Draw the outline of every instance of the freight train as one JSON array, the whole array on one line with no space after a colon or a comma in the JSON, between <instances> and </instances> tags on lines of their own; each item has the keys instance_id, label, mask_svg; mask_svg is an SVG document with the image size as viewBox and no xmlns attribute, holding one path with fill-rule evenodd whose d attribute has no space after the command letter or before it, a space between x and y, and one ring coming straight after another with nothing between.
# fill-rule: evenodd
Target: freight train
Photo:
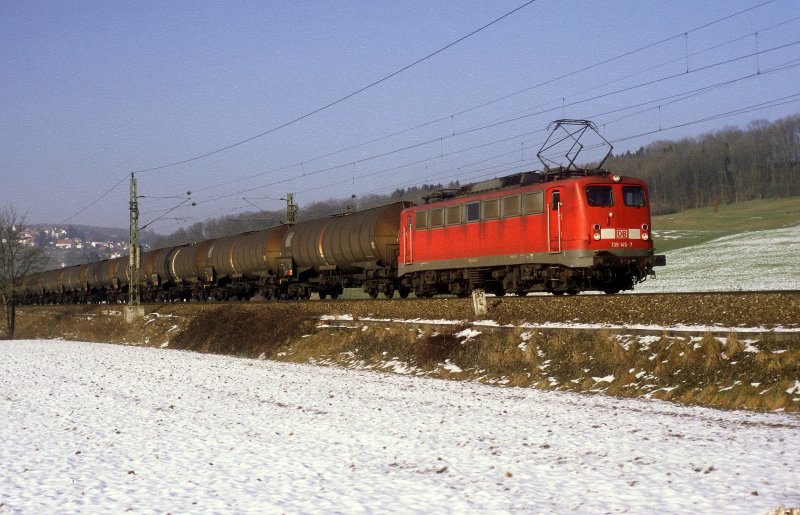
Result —
<instances>
[{"instance_id":1,"label":"freight train","mask_svg":"<svg viewBox=\"0 0 800 515\"><path fill-rule=\"evenodd\" d=\"M666 263L663 255L654 255L648 187L644 181L610 173L599 165L593 169L574 167L575 153L568 154L571 164L553 169L546 167L544 172L527 172L433 193L421 205L400 201L370 209L142 253L138 284L143 302L202 300L282 299L337 298L345 288L360 288L372 298L415 295L422 298L444 293L464 297L477 288L496 295L548 292L558 295L598 290L609 294L632 289ZM18 304L122 302L128 298L130 275L128 256L25 276L15 293ZM559 121L557 127L579 125L579 131L595 127L586 121ZM578 144L578 131L570 129L564 139Z\"/></svg>"},{"instance_id":2,"label":"freight train","mask_svg":"<svg viewBox=\"0 0 800 515\"><path fill-rule=\"evenodd\" d=\"M630 289L654 273L654 267L666 264L664 256L654 255L647 185L641 180L612 174L604 170L529 172L435 193L421 206L400 201L376 208L184 245L143 252L141 260L140 291L144 302L218 299L306 299L315 293L321 298L337 298L345 288L360 287L372 297L416 294L420 298L446 293L464 297L478 287L496 295L548 292L558 295L594 290L611 294ZM17 301L22 304L120 302L127 300L129 281L128 256L33 274L23 278L16 293Z\"/></svg>"}]
</instances>

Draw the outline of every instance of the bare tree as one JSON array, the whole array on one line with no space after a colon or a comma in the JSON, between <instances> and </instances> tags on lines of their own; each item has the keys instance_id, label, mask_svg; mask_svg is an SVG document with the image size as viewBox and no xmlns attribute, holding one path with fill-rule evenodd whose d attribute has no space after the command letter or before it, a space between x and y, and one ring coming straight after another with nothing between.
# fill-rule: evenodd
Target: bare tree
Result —
<instances>
[{"instance_id":1,"label":"bare tree","mask_svg":"<svg viewBox=\"0 0 800 515\"><path fill-rule=\"evenodd\" d=\"M30 245L23 241L22 232L25 221L24 216L19 216L14 208L0 209L0 300L5 315L6 327L6 337L11 340L14 336L15 324L15 291L20 284L23 277L38 270L45 263L46 259L43 248Z\"/></svg>"}]
</instances>

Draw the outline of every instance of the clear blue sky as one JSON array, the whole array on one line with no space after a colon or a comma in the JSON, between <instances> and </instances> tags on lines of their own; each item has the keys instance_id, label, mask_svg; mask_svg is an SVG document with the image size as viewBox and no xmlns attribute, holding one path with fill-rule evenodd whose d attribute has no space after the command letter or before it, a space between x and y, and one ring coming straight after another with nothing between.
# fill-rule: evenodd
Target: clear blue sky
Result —
<instances>
[{"instance_id":1,"label":"clear blue sky","mask_svg":"<svg viewBox=\"0 0 800 515\"><path fill-rule=\"evenodd\" d=\"M704 28L699 27L760 4L766 0L718 0L616 1L538 0L523 9L420 64L360 94L283 129L203 159L137 175L142 196L173 196L192 189L196 207L182 207L169 215L197 219L252 210L251 202L266 209L280 209L285 192L294 192L301 207L316 200L390 192L395 188L458 179L463 182L542 167L535 158L549 122L558 118L592 118L619 152L664 139L677 139L761 119L772 120L800 112L798 96L792 102L676 128L672 127L800 93L800 43L800 0L777 0ZM0 207L13 205L33 223L58 222L124 227L128 224L128 174L205 154L272 129L334 101L433 52L523 4L525 0L467 1L269 1L5 1L0 4ZM143 225L178 201L142 199ZM164 220L151 228L170 233L180 221ZM434 120L441 121L372 143L367 142ZM605 64L599 63L668 38L665 42ZM74 216L119 182L107 196ZM478 109L464 110L526 90ZM697 89L729 82L702 93Z\"/></svg>"}]
</instances>

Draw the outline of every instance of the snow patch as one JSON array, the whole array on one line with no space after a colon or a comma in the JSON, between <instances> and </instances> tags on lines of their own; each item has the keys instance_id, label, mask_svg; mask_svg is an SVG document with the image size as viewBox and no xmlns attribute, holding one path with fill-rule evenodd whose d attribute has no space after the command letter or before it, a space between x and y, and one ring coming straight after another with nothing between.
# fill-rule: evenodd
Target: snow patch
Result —
<instances>
[{"instance_id":1,"label":"snow patch","mask_svg":"<svg viewBox=\"0 0 800 515\"><path fill-rule=\"evenodd\" d=\"M731 513L765 513L777 506L800 506L800 477L792 466L800 452L800 420L797 415L716 410L661 402L420 378L404 364L395 363L405 375L256 360L153 348L75 342L20 340L0 343L0 414L0 460L5 469L0 481L0 511L28 513L101 512L243 513L376 512L536 513L544 512L645 513L658 509L674 513L716 513L721 507ZM800 380L790 390L800 393Z\"/></svg>"}]
</instances>

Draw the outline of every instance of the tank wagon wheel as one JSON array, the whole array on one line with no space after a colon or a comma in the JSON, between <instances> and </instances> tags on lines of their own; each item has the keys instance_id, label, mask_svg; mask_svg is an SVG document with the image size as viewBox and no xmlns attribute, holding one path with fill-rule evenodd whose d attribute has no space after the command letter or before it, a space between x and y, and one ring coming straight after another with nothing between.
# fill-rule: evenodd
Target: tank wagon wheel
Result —
<instances>
[{"instance_id":1,"label":"tank wagon wheel","mask_svg":"<svg viewBox=\"0 0 800 515\"><path fill-rule=\"evenodd\" d=\"M401 298L407 298L411 291L409 288L401 286L398 290L399 294Z\"/></svg>"},{"instance_id":2,"label":"tank wagon wheel","mask_svg":"<svg viewBox=\"0 0 800 515\"><path fill-rule=\"evenodd\" d=\"M376 299L378 295L378 290L375 288L370 288L368 292L369 297L373 299Z\"/></svg>"},{"instance_id":3,"label":"tank wagon wheel","mask_svg":"<svg viewBox=\"0 0 800 515\"><path fill-rule=\"evenodd\" d=\"M577 295L580 291L580 290L572 288L573 289L569 289L565 292L569 295Z\"/></svg>"},{"instance_id":4,"label":"tank wagon wheel","mask_svg":"<svg viewBox=\"0 0 800 515\"><path fill-rule=\"evenodd\" d=\"M394 288L389 287L384 293L385 297L389 299L391 299L394 295Z\"/></svg>"},{"instance_id":5,"label":"tank wagon wheel","mask_svg":"<svg viewBox=\"0 0 800 515\"><path fill-rule=\"evenodd\" d=\"M605 294L611 295L616 294L620 292L620 288L615 286L605 286L603 290Z\"/></svg>"}]
</instances>

